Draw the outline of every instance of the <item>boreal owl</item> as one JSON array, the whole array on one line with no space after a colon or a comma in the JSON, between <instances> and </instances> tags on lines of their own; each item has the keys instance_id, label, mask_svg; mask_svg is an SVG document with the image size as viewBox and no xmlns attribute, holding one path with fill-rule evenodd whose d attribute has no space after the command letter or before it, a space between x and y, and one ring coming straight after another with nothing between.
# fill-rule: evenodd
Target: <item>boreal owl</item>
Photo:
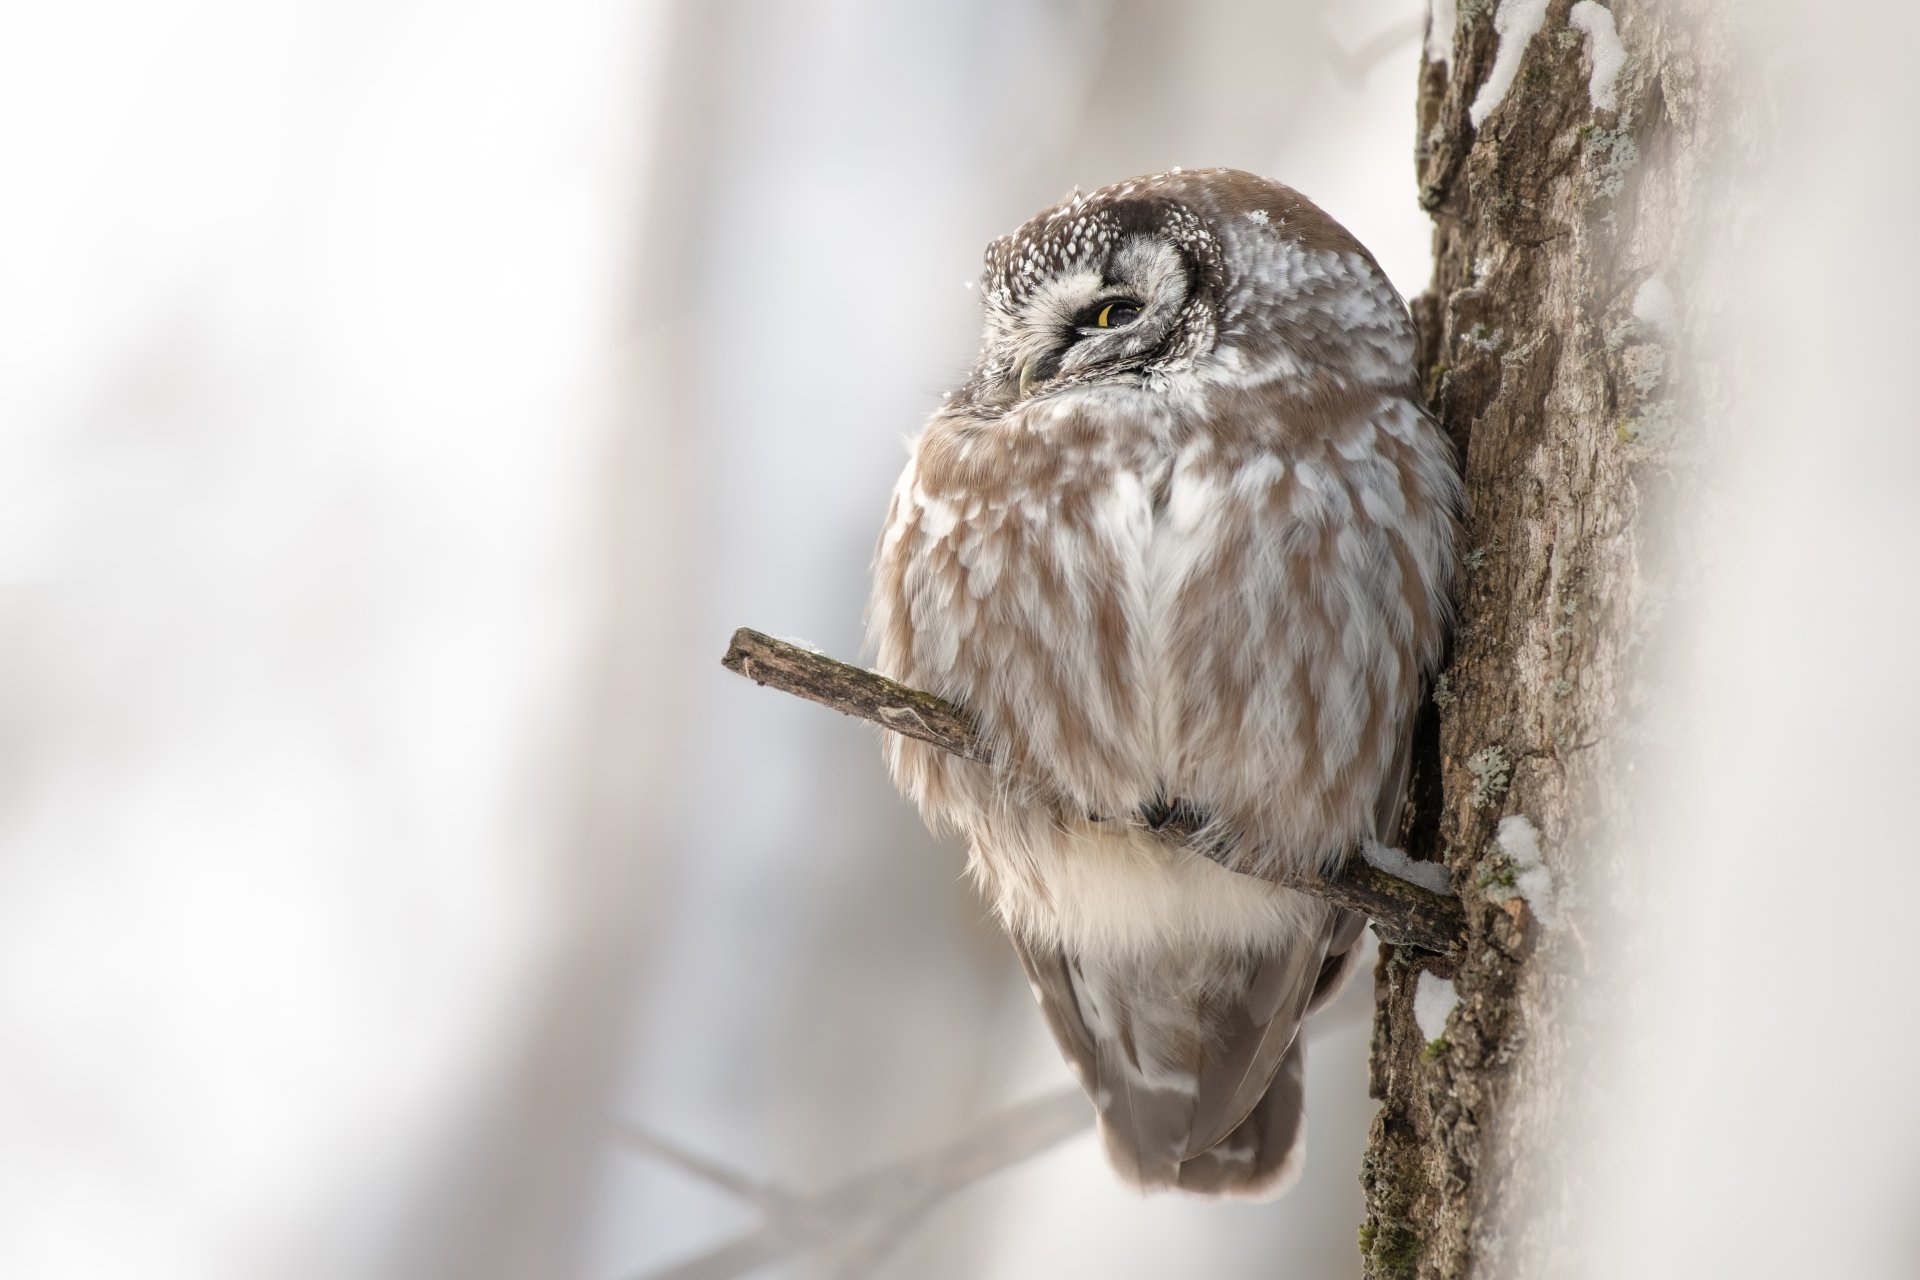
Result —
<instances>
[{"instance_id":1,"label":"boreal owl","mask_svg":"<svg viewBox=\"0 0 1920 1280\"><path fill-rule=\"evenodd\" d=\"M1300 193L1245 172L1220 169L1154 174L1067 199L989 246L981 281L985 339L969 378L932 414L899 481L877 554L868 628L878 671L965 707L991 745L993 764L976 764L896 734L885 742L892 777L933 826L957 829L970 842L969 866L1019 953L1054 1039L1093 1101L1112 1166L1135 1186L1250 1196L1278 1195L1296 1178L1304 1159L1302 1020L1334 995L1354 964L1363 918L1264 879L1284 866L1331 870L1360 840L1392 841L1407 783L1410 724L1443 644L1459 483L1448 440L1420 407L1408 310L1365 247ZM1205 824L1183 847L1153 829L1171 810Z\"/></svg>"}]
</instances>

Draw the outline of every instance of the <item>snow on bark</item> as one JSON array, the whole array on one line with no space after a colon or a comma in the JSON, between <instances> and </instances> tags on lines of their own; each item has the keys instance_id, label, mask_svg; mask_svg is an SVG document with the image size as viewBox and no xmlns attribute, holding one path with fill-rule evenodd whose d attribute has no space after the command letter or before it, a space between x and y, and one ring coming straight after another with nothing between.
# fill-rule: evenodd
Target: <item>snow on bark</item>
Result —
<instances>
[{"instance_id":1,"label":"snow on bark","mask_svg":"<svg viewBox=\"0 0 1920 1280\"><path fill-rule=\"evenodd\" d=\"M1586 34L1591 68L1588 86L1590 104L1595 111L1617 111L1616 82L1626 60L1625 49L1618 36L1611 11L1594 0L1580 0L1569 10L1569 25Z\"/></svg>"},{"instance_id":2,"label":"snow on bark","mask_svg":"<svg viewBox=\"0 0 1920 1280\"><path fill-rule=\"evenodd\" d=\"M1523 62L1528 46L1544 22L1549 0L1502 0L1494 19L1494 27L1500 38L1494 64L1470 108L1470 120L1477 129L1506 97Z\"/></svg>"}]
</instances>

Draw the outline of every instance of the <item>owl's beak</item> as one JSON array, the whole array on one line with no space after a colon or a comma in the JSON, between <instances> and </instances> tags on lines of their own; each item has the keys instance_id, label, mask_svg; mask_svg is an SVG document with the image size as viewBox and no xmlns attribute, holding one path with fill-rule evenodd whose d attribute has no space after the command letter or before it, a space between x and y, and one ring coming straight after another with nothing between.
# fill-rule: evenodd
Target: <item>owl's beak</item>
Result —
<instances>
[{"instance_id":1,"label":"owl's beak","mask_svg":"<svg viewBox=\"0 0 1920 1280\"><path fill-rule=\"evenodd\" d=\"M1018 390L1021 398L1025 398L1036 377L1036 360L1028 360L1021 364L1019 373Z\"/></svg>"}]
</instances>

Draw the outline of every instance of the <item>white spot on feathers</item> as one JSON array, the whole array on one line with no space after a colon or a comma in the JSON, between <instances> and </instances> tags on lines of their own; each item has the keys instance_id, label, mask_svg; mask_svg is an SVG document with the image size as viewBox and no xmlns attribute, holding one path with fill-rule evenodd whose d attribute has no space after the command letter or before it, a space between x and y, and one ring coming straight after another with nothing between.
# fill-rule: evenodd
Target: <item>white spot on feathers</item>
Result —
<instances>
[{"instance_id":1,"label":"white spot on feathers","mask_svg":"<svg viewBox=\"0 0 1920 1280\"><path fill-rule=\"evenodd\" d=\"M1569 25L1587 35L1591 68L1589 82L1590 104L1595 111L1617 111L1616 82L1626 60L1626 52L1618 36L1614 18L1609 9L1592 0L1579 0L1569 11Z\"/></svg>"},{"instance_id":2,"label":"white spot on feathers","mask_svg":"<svg viewBox=\"0 0 1920 1280\"><path fill-rule=\"evenodd\" d=\"M1544 23L1548 0L1502 0L1494 18L1494 28L1500 38L1494 64L1470 107L1469 116L1476 130L1500 104L1510 89L1533 37Z\"/></svg>"}]
</instances>

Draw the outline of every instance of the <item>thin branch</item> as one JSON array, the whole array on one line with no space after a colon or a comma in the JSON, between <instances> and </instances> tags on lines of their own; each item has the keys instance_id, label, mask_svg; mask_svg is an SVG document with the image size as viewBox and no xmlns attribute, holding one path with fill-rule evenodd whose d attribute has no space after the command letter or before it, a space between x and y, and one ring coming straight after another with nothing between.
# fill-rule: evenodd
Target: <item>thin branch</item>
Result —
<instances>
[{"instance_id":1,"label":"thin branch","mask_svg":"<svg viewBox=\"0 0 1920 1280\"><path fill-rule=\"evenodd\" d=\"M736 631L722 665L761 684L805 698L980 763L991 763L991 754L968 717L944 700L818 653L746 628Z\"/></svg>"},{"instance_id":2,"label":"thin branch","mask_svg":"<svg viewBox=\"0 0 1920 1280\"><path fill-rule=\"evenodd\" d=\"M755 1178L699 1154L634 1122L622 1120L616 1122L616 1136L621 1143L679 1169L693 1177L729 1192L772 1215L793 1212L797 1197L774 1185Z\"/></svg>"},{"instance_id":3,"label":"thin branch","mask_svg":"<svg viewBox=\"0 0 1920 1280\"><path fill-rule=\"evenodd\" d=\"M808 1197L790 1197L759 1227L695 1258L647 1274L644 1280L734 1280L796 1250L821 1243L841 1242L849 1246L845 1267L879 1261L901 1243L928 1213L953 1195L994 1174L1021 1163L1090 1127L1094 1112L1077 1086L1009 1107L988 1118L971 1133L943 1147L885 1166ZM728 1170L729 1181L753 1182ZM713 1163L696 1157L702 1167Z\"/></svg>"},{"instance_id":4,"label":"thin branch","mask_svg":"<svg viewBox=\"0 0 1920 1280\"><path fill-rule=\"evenodd\" d=\"M1348 50L1323 23L1316 31L1321 54L1334 75L1349 90L1360 90L1374 67L1409 44L1421 40L1425 33L1427 19L1423 16L1413 16L1391 25L1365 41L1356 49Z\"/></svg>"},{"instance_id":5,"label":"thin branch","mask_svg":"<svg viewBox=\"0 0 1920 1280\"><path fill-rule=\"evenodd\" d=\"M943 1203L976 1183L1034 1157L1087 1129L1094 1118L1083 1091L1074 1085L1007 1108L986 1118L974 1131L942 1147L887 1165L810 1196L797 1193L709 1158L630 1120L615 1121L615 1138L625 1146L729 1192L763 1210L762 1225L700 1255L644 1275L640 1280L730 1280L798 1251L815 1247L829 1251L826 1275L869 1276L910 1238ZM1302 1029L1301 1035L1323 1035L1339 1027L1342 1007L1363 1007L1343 998ZM1366 1019L1344 1018L1355 1027Z\"/></svg>"},{"instance_id":6,"label":"thin branch","mask_svg":"<svg viewBox=\"0 0 1920 1280\"><path fill-rule=\"evenodd\" d=\"M969 718L956 707L935 696L744 627L734 634L722 665L761 684L791 693L922 741L972 761L990 764L991 752ZM1372 865L1356 850L1331 877L1293 868L1276 871L1274 882L1368 915L1383 940L1444 955L1457 955L1466 931L1464 911L1457 899L1437 894ZM1171 820L1151 829L1172 843L1186 845L1201 824L1178 812Z\"/></svg>"}]
</instances>

